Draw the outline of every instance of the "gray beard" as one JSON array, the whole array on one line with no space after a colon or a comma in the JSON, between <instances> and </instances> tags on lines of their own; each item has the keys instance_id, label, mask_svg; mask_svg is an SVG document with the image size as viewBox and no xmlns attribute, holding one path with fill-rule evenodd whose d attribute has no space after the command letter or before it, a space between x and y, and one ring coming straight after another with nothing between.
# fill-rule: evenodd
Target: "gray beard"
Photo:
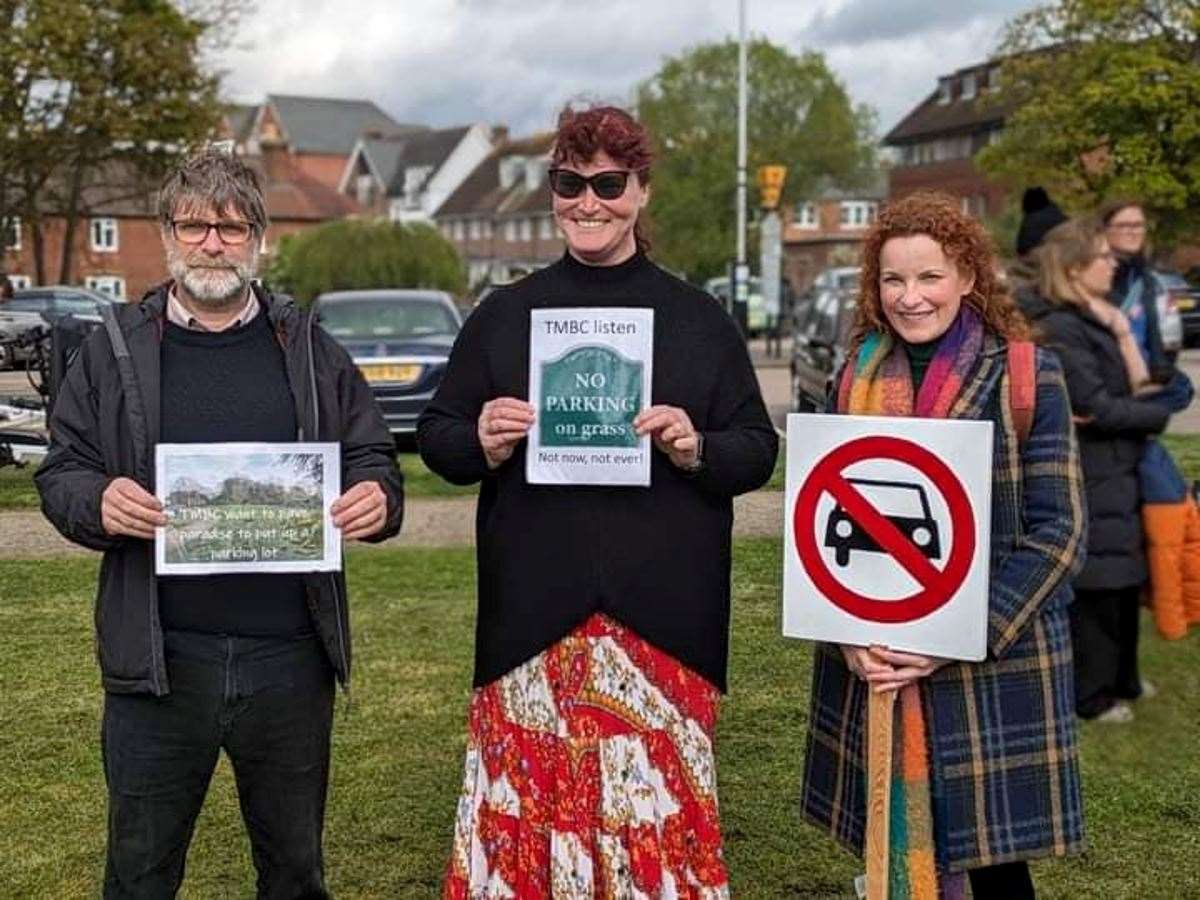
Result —
<instances>
[{"instance_id":1,"label":"gray beard","mask_svg":"<svg viewBox=\"0 0 1200 900\"><path fill-rule=\"evenodd\" d=\"M181 284L192 299L206 308L218 310L229 306L244 295L257 268L257 252L244 265L232 264L219 268L191 266L179 253L168 250L167 257L168 271L177 283Z\"/></svg>"}]
</instances>

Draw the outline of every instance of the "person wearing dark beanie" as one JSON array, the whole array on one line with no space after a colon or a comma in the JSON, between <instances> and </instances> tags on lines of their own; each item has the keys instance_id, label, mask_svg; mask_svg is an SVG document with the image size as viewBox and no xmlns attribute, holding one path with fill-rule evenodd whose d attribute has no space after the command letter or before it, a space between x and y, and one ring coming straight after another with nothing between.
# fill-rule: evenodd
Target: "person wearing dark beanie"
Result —
<instances>
[{"instance_id":1,"label":"person wearing dark beanie","mask_svg":"<svg viewBox=\"0 0 1200 900\"><path fill-rule=\"evenodd\" d=\"M1023 257L1040 245L1048 232L1069 218L1042 187L1030 187L1024 193L1022 199L1022 216L1017 235L1015 248L1018 257Z\"/></svg>"}]
</instances>

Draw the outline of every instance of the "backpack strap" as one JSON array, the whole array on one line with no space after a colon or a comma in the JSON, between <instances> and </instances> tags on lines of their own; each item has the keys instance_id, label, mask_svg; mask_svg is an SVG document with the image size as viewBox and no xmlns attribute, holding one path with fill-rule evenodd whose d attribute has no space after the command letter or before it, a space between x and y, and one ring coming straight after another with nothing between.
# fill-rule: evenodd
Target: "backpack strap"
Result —
<instances>
[{"instance_id":1,"label":"backpack strap","mask_svg":"<svg viewBox=\"0 0 1200 900\"><path fill-rule=\"evenodd\" d=\"M142 394L133 365L133 361L118 320L115 305L101 304L100 309L101 318L116 360L123 391L134 451L135 467L143 486L149 488L154 482L153 466L151 462L153 451L149 446Z\"/></svg>"},{"instance_id":2,"label":"backpack strap","mask_svg":"<svg viewBox=\"0 0 1200 900\"><path fill-rule=\"evenodd\" d=\"M1009 406L1019 445L1025 445L1031 431L1036 400L1036 369L1035 346L1031 341L1009 341L1007 345L1006 358L1009 392Z\"/></svg>"}]
</instances>

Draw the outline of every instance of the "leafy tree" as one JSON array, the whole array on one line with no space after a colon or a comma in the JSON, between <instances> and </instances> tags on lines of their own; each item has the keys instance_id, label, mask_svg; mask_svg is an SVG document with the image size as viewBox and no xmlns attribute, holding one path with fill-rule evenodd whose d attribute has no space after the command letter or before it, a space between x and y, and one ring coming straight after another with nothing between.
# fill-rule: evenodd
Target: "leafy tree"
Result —
<instances>
[{"instance_id":1,"label":"leafy tree","mask_svg":"<svg viewBox=\"0 0 1200 900\"><path fill-rule=\"evenodd\" d=\"M734 254L736 222L737 74L738 46L732 40L698 47L678 57L668 58L656 74L637 88L638 115L660 144L648 213L657 260L697 281L723 273ZM758 38L747 46L748 209L757 207L754 180L758 165L781 163L789 167L783 199L803 199L824 175L848 187L862 183L875 163L873 144L874 114L867 106L854 107L819 53L806 52L798 56Z\"/></svg>"},{"instance_id":2,"label":"leafy tree","mask_svg":"<svg viewBox=\"0 0 1200 900\"><path fill-rule=\"evenodd\" d=\"M1170 241L1196 230L1200 220L1200 5L1196 0L1062 0L1022 14L1010 23L1000 49L1005 57L997 102L1013 107L999 140L979 153L977 164L991 175L1016 187L1039 183L1048 187L1065 206L1091 209L1106 199L1128 196L1142 200L1159 221L1159 236Z\"/></svg>"},{"instance_id":3,"label":"leafy tree","mask_svg":"<svg viewBox=\"0 0 1200 900\"><path fill-rule=\"evenodd\" d=\"M81 221L109 205L134 199L146 201L167 169L187 147L209 135L218 119L217 80L198 63L200 40L215 23L190 17L166 0L112 0L100 4L83 0L0 0L0 118L6 125L0 132L0 220L18 216L31 231L37 279L48 281L44 226L50 217L61 220L64 234L57 278L74 281L74 238Z\"/></svg>"},{"instance_id":4,"label":"leafy tree","mask_svg":"<svg viewBox=\"0 0 1200 900\"><path fill-rule=\"evenodd\" d=\"M266 276L274 287L291 294L306 305L319 293L336 290L382 288L434 288L461 295L466 287L465 270L455 248L433 227L422 224L402 224L377 221L346 220L327 223L283 238Z\"/></svg>"}]
</instances>

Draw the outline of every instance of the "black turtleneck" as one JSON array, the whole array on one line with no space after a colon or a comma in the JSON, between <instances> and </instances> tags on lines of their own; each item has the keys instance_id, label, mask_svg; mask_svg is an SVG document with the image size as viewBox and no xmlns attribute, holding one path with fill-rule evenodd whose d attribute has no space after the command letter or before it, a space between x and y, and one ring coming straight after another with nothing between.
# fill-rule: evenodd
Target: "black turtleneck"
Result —
<instances>
[{"instance_id":1,"label":"black turtleneck","mask_svg":"<svg viewBox=\"0 0 1200 900\"><path fill-rule=\"evenodd\" d=\"M762 401L751 362L734 323L711 296L671 276L639 253L616 266L589 266L570 256L488 297L468 319L456 343L442 385L417 426L421 454L431 469L456 484L483 481L477 511L478 609L475 683L486 684L553 644L596 611L610 615L724 689L729 622L730 534L733 496L757 488L771 476L778 440ZM689 477L658 451L653 452L650 487L574 487L529 485L525 478L525 441L495 472L488 469L477 435L477 420L484 402L503 395L527 399L531 309L581 307L644 307L654 310L652 403L682 407L705 437L702 472Z\"/></svg>"},{"instance_id":2,"label":"black turtleneck","mask_svg":"<svg viewBox=\"0 0 1200 900\"><path fill-rule=\"evenodd\" d=\"M926 372L941 342L940 337L931 341L920 343L901 342L907 354L910 366L914 396L919 392Z\"/></svg>"}]
</instances>

